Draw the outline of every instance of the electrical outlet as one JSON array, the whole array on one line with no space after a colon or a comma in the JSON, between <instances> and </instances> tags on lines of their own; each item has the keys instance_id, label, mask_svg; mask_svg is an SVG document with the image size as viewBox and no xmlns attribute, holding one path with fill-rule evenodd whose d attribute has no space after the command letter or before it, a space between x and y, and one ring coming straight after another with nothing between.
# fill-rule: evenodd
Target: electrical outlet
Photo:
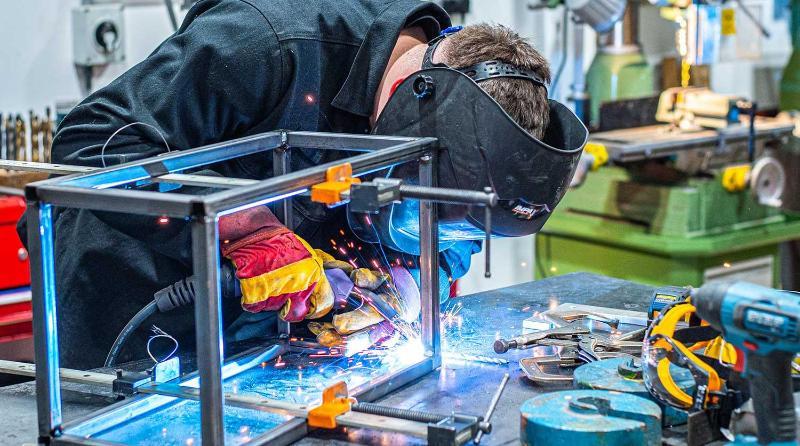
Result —
<instances>
[{"instance_id":1,"label":"electrical outlet","mask_svg":"<svg viewBox=\"0 0 800 446\"><path fill-rule=\"evenodd\" d=\"M85 5L72 9L73 59L75 64L83 66L98 66L125 61L125 42L124 5L120 4Z\"/></svg>"}]
</instances>

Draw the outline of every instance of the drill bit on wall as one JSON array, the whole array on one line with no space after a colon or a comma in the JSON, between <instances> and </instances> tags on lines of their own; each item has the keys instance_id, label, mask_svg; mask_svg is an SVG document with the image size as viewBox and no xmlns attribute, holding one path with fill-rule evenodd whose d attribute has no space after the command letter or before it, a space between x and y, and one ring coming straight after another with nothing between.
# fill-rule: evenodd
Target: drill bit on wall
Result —
<instances>
[{"instance_id":1,"label":"drill bit on wall","mask_svg":"<svg viewBox=\"0 0 800 446\"><path fill-rule=\"evenodd\" d=\"M38 116L31 110L29 111L30 133L30 155L29 160L37 163L40 159L40 150L41 128L41 123Z\"/></svg>"},{"instance_id":2,"label":"drill bit on wall","mask_svg":"<svg viewBox=\"0 0 800 446\"><path fill-rule=\"evenodd\" d=\"M0 113L0 159L6 159L6 133L5 128L6 130L5 115L2 113Z\"/></svg>"},{"instance_id":3,"label":"drill bit on wall","mask_svg":"<svg viewBox=\"0 0 800 446\"><path fill-rule=\"evenodd\" d=\"M16 144L17 140L15 130L16 132L16 122L11 114L8 114L6 121L6 129L7 145L8 149L7 154L7 159L16 159Z\"/></svg>"},{"instance_id":4,"label":"drill bit on wall","mask_svg":"<svg viewBox=\"0 0 800 446\"><path fill-rule=\"evenodd\" d=\"M26 115L14 113L0 113L0 159L40 162L50 162L52 146L54 135L54 124L50 106L45 108L44 115L39 115L32 109Z\"/></svg>"},{"instance_id":5,"label":"drill bit on wall","mask_svg":"<svg viewBox=\"0 0 800 446\"><path fill-rule=\"evenodd\" d=\"M43 136L42 141L43 150L42 157L42 161L48 163L52 162L52 146L55 129L51 109L48 105L45 110L45 117L43 118L42 129Z\"/></svg>"}]
</instances>

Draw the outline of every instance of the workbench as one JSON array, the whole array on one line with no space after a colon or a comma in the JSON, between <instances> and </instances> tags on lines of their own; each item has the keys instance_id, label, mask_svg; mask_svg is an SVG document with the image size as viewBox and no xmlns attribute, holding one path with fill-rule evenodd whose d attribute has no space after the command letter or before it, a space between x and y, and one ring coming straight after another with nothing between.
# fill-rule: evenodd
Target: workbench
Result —
<instances>
[{"instance_id":1,"label":"workbench","mask_svg":"<svg viewBox=\"0 0 800 446\"><path fill-rule=\"evenodd\" d=\"M504 373L509 373L511 378L492 419L493 433L484 438L482 445L518 444L519 438L519 408L523 402L537 394L560 389L534 385L523 376L518 364L519 359L530 355L530 351L513 351L501 356L493 353L492 344L496 337L510 337L522 333L522 320L560 303L578 303L645 312L654 287L587 273L575 273L452 299L447 307L460 303L463 307L458 313L461 319L460 336L444 333L445 351L455 352L456 358L446 356L442 368L377 402L393 407L426 410L439 413L459 412L479 415L483 414ZM0 445L13 445L36 442L36 408L32 382L0 388ZM417 440L397 435L362 430L315 431L297 444L311 445L336 444L420 444ZM96 391L92 394L84 393L88 388L69 384L62 393L65 420L72 420L115 402L112 395ZM503 358L510 361L506 366L458 359L458 354Z\"/></svg>"}]
</instances>

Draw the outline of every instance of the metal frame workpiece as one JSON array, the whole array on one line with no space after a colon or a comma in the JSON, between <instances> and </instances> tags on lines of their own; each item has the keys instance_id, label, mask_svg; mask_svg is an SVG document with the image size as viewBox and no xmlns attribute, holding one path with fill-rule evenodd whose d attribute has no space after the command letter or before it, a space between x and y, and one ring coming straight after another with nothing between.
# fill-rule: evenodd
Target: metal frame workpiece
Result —
<instances>
[{"instance_id":1,"label":"metal frame workpiece","mask_svg":"<svg viewBox=\"0 0 800 446\"><path fill-rule=\"evenodd\" d=\"M218 219L222 215L255 206L283 200L278 216L291 228L291 197L306 191L313 185L323 182L328 168L346 162L352 166L353 174L359 176L402 163L419 161L420 186L436 187L437 139L276 131L194 149L176 152L112 167L94 170L75 168L72 174L31 184L26 187L27 212L34 318L38 428L40 442L52 444L106 444L100 441L64 433L60 388L56 298L58 290L55 274L53 206L185 218L191 222L193 271L199 285L195 306L199 390L178 397L199 399L201 408L201 433L203 445L225 444L223 407L226 403L223 393L223 368L221 305L219 278ZM422 334L425 356L416 364L379 379L359 391L362 400L375 399L437 368L441 362L439 325L438 242L438 222L435 202L422 199L420 207ZM273 155L275 176L262 181L194 175L185 171L241 157L269 152ZM291 172L289 158L294 148L361 152L338 161ZM143 190L138 187L158 183L205 186L220 189L205 196ZM251 444L285 440L306 427L295 418L281 426L273 434L256 438ZM150 392L173 396L166 388L162 394L156 386Z\"/></svg>"}]
</instances>

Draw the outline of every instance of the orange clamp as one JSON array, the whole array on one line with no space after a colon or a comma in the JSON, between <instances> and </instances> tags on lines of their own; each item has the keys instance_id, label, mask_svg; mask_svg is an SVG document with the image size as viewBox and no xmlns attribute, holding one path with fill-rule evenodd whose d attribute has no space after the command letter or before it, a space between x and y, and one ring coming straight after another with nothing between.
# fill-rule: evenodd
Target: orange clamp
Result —
<instances>
[{"instance_id":1,"label":"orange clamp","mask_svg":"<svg viewBox=\"0 0 800 446\"><path fill-rule=\"evenodd\" d=\"M337 428L336 418L350 411L351 407L351 400L348 394L346 382L340 381L323 390L321 405L309 411L308 415L307 422L310 427L332 429Z\"/></svg>"},{"instance_id":2,"label":"orange clamp","mask_svg":"<svg viewBox=\"0 0 800 446\"><path fill-rule=\"evenodd\" d=\"M360 179L352 177L352 167L350 163L345 163L328 168L326 172L326 181L322 183L312 186L311 193L311 200L315 202L322 203L331 206L340 203L345 200L342 196L343 192L349 191L351 185L361 183Z\"/></svg>"}]
</instances>

